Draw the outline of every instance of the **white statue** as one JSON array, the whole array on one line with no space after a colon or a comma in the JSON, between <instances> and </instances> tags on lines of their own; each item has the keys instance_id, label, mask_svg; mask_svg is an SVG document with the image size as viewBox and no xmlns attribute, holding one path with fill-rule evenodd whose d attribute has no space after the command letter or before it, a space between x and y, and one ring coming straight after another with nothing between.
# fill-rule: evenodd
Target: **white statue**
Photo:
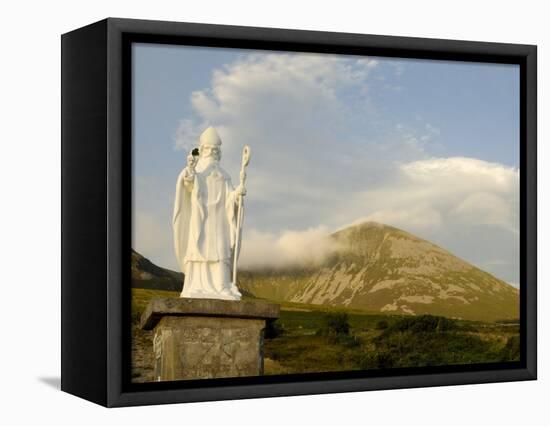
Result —
<instances>
[{"instance_id":1,"label":"white statue","mask_svg":"<svg viewBox=\"0 0 550 426\"><path fill-rule=\"evenodd\" d=\"M173 220L173 229L175 252L180 268L185 276L184 288L179 297L198 298L210 298L232 300L240 300L241 295L236 285L236 267L239 251L243 211L242 197L246 194L244 184L246 177L245 168L249 160L249 150L246 146L243 152L243 163L240 174L240 184L234 190L229 176L219 163L221 156L221 139L214 128L210 127L200 135L198 155L190 154L187 158L187 165L180 174L177 180Z\"/></svg>"}]
</instances>

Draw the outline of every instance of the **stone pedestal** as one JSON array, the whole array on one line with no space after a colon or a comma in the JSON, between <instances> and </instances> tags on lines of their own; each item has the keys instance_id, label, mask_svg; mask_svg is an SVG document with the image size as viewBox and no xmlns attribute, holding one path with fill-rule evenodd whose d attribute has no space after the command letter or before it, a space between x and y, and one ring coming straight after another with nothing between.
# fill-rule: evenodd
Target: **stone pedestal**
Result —
<instances>
[{"instance_id":1,"label":"stone pedestal","mask_svg":"<svg viewBox=\"0 0 550 426\"><path fill-rule=\"evenodd\" d=\"M250 376L263 375L263 337L266 321L275 320L279 315L279 305L258 301L232 301L213 299L170 298L156 298L151 300L141 318L141 328L154 331L154 373L156 381Z\"/></svg>"}]
</instances>

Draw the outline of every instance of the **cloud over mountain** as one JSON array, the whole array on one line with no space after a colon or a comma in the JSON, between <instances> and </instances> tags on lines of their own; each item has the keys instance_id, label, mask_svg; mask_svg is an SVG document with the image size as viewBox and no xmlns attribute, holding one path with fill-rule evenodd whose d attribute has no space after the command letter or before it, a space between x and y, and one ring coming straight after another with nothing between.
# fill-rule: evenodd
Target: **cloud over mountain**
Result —
<instances>
[{"instance_id":1,"label":"cloud over mountain","mask_svg":"<svg viewBox=\"0 0 550 426\"><path fill-rule=\"evenodd\" d=\"M255 269L270 268L281 269L299 267L315 267L320 265L339 250L339 246L330 238L328 228L321 226L316 228L312 228L301 231L285 231L279 235L253 230L247 233L246 242L241 253L240 266L247 269Z\"/></svg>"}]
</instances>

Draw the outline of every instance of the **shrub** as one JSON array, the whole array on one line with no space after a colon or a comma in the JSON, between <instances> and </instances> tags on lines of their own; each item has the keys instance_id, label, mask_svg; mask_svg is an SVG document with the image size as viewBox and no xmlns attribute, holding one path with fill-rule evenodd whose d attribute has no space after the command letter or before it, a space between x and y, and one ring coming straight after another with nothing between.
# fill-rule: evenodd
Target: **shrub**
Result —
<instances>
[{"instance_id":1,"label":"shrub","mask_svg":"<svg viewBox=\"0 0 550 426\"><path fill-rule=\"evenodd\" d=\"M349 319L347 313L339 312L334 313L329 313L325 316L324 320L324 324L322 328L318 330L317 335L327 335L331 336L344 335L349 335L350 330Z\"/></svg>"},{"instance_id":2,"label":"shrub","mask_svg":"<svg viewBox=\"0 0 550 426\"><path fill-rule=\"evenodd\" d=\"M506 344L499 354L500 361L520 361L520 339L518 335L515 335L508 338Z\"/></svg>"},{"instance_id":3,"label":"shrub","mask_svg":"<svg viewBox=\"0 0 550 426\"><path fill-rule=\"evenodd\" d=\"M267 339L272 339L280 336L284 334L285 332L284 326L278 321L276 320L274 321L267 321L266 326L264 332L264 337Z\"/></svg>"},{"instance_id":4,"label":"shrub","mask_svg":"<svg viewBox=\"0 0 550 426\"><path fill-rule=\"evenodd\" d=\"M496 361L496 357L491 351L492 343L483 341L478 337L455 333L425 332L421 333L402 332L389 335L378 341L373 349L364 354L360 365L362 369L383 368L415 367L441 365L464 364Z\"/></svg>"},{"instance_id":5,"label":"shrub","mask_svg":"<svg viewBox=\"0 0 550 426\"><path fill-rule=\"evenodd\" d=\"M389 326L388 321L384 320L379 320L376 324L376 326L375 326L377 330L383 330L388 328Z\"/></svg>"},{"instance_id":6,"label":"shrub","mask_svg":"<svg viewBox=\"0 0 550 426\"><path fill-rule=\"evenodd\" d=\"M423 315L415 317L407 317L402 319L385 329L383 333L384 336L397 332L409 332L413 333L434 332L440 332L451 331L457 329L456 321L443 317L428 315Z\"/></svg>"},{"instance_id":7,"label":"shrub","mask_svg":"<svg viewBox=\"0 0 550 426\"><path fill-rule=\"evenodd\" d=\"M358 336L350 334L341 334L330 338L334 340L333 341L333 342L347 348L356 348L361 346L362 342L362 341Z\"/></svg>"}]
</instances>

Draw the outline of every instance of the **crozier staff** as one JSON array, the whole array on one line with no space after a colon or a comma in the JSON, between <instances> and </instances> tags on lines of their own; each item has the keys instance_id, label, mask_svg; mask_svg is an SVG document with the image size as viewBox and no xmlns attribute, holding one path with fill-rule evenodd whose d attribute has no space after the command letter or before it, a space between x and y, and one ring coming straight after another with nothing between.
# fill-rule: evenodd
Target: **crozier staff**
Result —
<instances>
[{"instance_id":1,"label":"crozier staff","mask_svg":"<svg viewBox=\"0 0 550 426\"><path fill-rule=\"evenodd\" d=\"M243 189L243 192L239 195L238 200L238 204L236 238L233 263L233 274L232 281L236 286L237 280L237 263L238 255L240 251L240 247L242 232L242 224L244 216L244 208L243 197L247 191L244 188L246 178L246 174L245 170L249 163L250 159L250 148L246 145L243 150L242 157L242 162L240 174L240 185Z\"/></svg>"}]
</instances>

